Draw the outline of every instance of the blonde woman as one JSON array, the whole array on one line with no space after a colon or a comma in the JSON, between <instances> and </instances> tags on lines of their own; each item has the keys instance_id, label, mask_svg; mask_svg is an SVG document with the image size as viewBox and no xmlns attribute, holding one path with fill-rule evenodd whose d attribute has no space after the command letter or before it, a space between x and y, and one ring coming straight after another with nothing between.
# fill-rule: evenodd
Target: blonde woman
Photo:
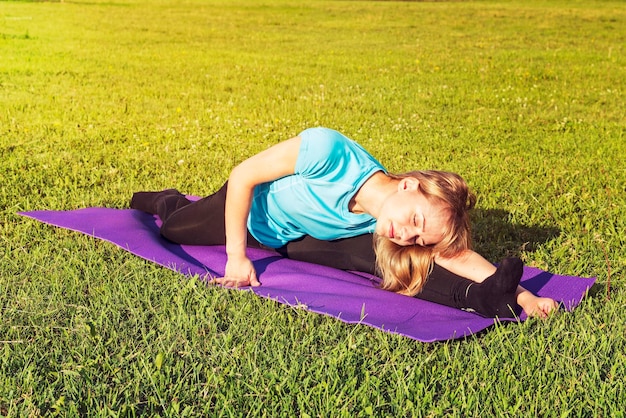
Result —
<instances>
[{"instance_id":1,"label":"blonde woman","mask_svg":"<svg viewBox=\"0 0 626 418\"><path fill-rule=\"evenodd\" d=\"M193 203L175 190L135 193L131 202L132 208L159 215L162 221L161 235L179 244L226 245L227 259L225 276L214 281L219 284L238 287L260 285L255 269L246 252L247 247L269 248L288 253L289 244L307 242L307 236L322 242L331 242L375 233L380 240L376 252L376 269L382 276L383 288L413 296L422 290L434 258L449 271L465 271L485 277L487 261L469 250L470 240L468 213L475 200L464 180L456 174L437 171L414 172L404 175L390 175L379 162L357 143L338 132L327 128L311 128L244 161L233 169L228 181L220 191ZM521 276L521 263L508 261L485 281L490 294L501 295L509 302L496 313L503 315L509 310ZM397 265L410 265L408 274ZM412 250L403 252L402 246Z\"/></svg>"}]
</instances>

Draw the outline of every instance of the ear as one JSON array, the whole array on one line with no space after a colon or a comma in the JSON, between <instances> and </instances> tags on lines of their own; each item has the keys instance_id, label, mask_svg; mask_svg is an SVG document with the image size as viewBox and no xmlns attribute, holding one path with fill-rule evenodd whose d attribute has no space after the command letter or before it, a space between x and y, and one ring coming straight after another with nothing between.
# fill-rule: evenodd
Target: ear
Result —
<instances>
[{"instance_id":1,"label":"ear","mask_svg":"<svg viewBox=\"0 0 626 418\"><path fill-rule=\"evenodd\" d=\"M401 191L415 191L419 189L419 180L413 177L407 177L401 179L398 185L398 190Z\"/></svg>"}]
</instances>

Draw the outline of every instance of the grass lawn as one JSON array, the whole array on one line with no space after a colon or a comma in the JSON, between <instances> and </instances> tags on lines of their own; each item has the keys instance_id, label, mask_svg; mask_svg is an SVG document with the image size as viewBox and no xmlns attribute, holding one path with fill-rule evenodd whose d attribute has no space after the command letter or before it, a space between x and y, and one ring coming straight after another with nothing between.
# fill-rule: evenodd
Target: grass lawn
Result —
<instances>
[{"instance_id":1,"label":"grass lawn","mask_svg":"<svg viewBox=\"0 0 626 418\"><path fill-rule=\"evenodd\" d=\"M615 417L626 411L626 129L626 5L620 1L505 1L441 2L250 0L67 0L63 2L0 1L0 415L13 416L377 416L556 416ZM21 210L82 208L88 206L127 207L132 191L175 187L187 193L209 194L222 184L235 163L316 124L333 127L358 140L393 172L430 167L460 172L480 197L473 218L476 249L493 262L512 254L529 264L561 274L599 278L589 295L573 313L501 326L467 340L425 344L362 326L354 326L235 291L209 287L144 261L105 243L16 216Z\"/></svg>"}]
</instances>

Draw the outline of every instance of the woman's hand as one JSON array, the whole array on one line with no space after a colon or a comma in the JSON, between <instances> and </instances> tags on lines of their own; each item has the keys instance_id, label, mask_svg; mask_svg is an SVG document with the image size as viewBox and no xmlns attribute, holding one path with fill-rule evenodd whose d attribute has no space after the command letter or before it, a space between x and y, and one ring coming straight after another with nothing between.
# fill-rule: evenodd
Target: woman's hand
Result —
<instances>
[{"instance_id":1,"label":"woman's hand","mask_svg":"<svg viewBox=\"0 0 626 418\"><path fill-rule=\"evenodd\" d=\"M223 285L224 286L236 288L250 286L256 287L261 285L257 278L255 269L253 264L249 258L244 256L242 257L229 257L226 266L225 277L213 279L210 283Z\"/></svg>"}]
</instances>

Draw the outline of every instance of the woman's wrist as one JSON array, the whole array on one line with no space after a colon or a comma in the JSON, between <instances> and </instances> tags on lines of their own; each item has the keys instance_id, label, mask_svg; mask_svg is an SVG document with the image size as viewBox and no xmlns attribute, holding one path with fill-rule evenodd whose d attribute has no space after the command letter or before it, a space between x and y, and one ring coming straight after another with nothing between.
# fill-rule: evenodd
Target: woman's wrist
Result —
<instances>
[{"instance_id":1,"label":"woman's wrist","mask_svg":"<svg viewBox=\"0 0 626 418\"><path fill-rule=\"evenodd\" d=\"M229 248L227 245L226 252L226 253L229 259L242 259L247 258L245 247L243 247Z\"/></svg>"}]
</instances>

